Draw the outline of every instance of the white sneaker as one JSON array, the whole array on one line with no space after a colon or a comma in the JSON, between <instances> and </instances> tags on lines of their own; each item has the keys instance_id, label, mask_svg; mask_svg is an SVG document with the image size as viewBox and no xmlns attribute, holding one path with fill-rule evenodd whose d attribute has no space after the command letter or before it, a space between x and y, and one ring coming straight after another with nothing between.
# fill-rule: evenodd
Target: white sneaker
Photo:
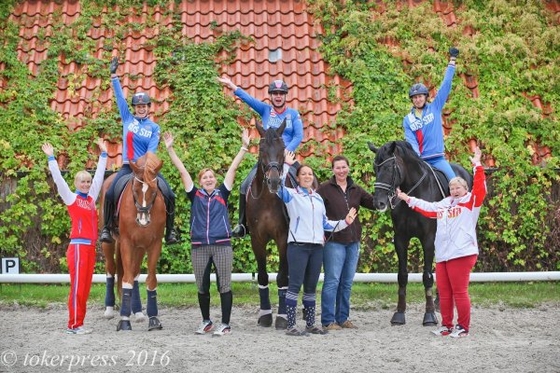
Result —
<instances>
[{"instance_id":1,"label":"white sneaker","mask_svg":"<svg viewBox=\"0 0 560 373\"><path fill-rule=\"evenodd\" d=\"M468 330L467 330L460 325L456 325L449 336L453 338L459 338L466 337L469 335Z\"/></svg>"},{"instance_id":2,"label":"white sneaker","mask_svg":"<svg viewBox=\"0 0 560 373\"><path fill-rule=\"evenodd\" d=\"M437 329L430 332L437 336L447 336L451 334L453 330L445 326L442 326Z\"/></svg>"},{"instance_id":3,"label":"white sneaker","mask_svg":"<svg viewBox=\"0 0 560 373\"><path fill-rule=\"evenodd\" d=\"M200 335L208 333L212 331L214 327L214 326L211 320L204 320L195 332L195 334L199 334Z\"/></svg>"},{"instance_id":4,"label":"white sneaker","mask_svg":"<svg viewBox=\"0 0 560 373\"><path fill-rule=\"evenodd\" d=\"M79 327L72 329L68 328L66 331L67 334L73 334L80 335L87 334L91 334L92 331L84 328L85 327Z\"/></svg>"},{"instance_id":5,"label":"white sneaker","mask_svg":"<svg viewBox=\"0 0 560 373\"><path fill-rule=\"evenodd\" d=\"M221 323L215 331L214 330L213 336L221 336L232 333L231 332L231 327L227 324Z\"/></svg>"}]
</instances>

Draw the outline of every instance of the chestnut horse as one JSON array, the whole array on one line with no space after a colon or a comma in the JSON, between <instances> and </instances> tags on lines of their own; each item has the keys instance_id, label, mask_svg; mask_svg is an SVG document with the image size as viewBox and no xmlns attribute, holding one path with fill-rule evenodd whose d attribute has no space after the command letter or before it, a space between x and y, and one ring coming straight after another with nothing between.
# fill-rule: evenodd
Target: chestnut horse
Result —
<instances>
[{"instance_id":1,"label":"chestnut horse","mask_svg":"<svg viewBox=\"0 0 560 373\"><path fill-rule=\"evenodd\" d=\"M247 223L251 237L252 249L257 262L259 295L260 299L260 311L257 325L268 327L272 326L272 312L269 294L269 277L267 271L267 245L270 240L274 240L278 249L279 259L279 268L276 280L279 300L278 313L275 323L276 329L286 329L287 325L285 298L288 286L287 240L288 234L288 222L284 204L276 194L281 186L284 161L284 151L285 147L282 137L286 124L285 120L279 128L270 128L265 131L263 127L257 123L256 127L261 137L259 145L259 155L256 175L252 181L247 194Z\"/></svg>"},{"instance_id":2,"label":"chestnut horse","mask_svg":"<svg viewBox=\"0 0 560 373\"><path fill-rule=\"evenodd\" d=\"M153 153L149 152L135 162L131 161L130 166L133 172L121 195L119 206L118 230L119 234L115 236L115 244L102 244L106 260L106 270L109 275L116 273L119 285L122 284L120 313L121 319L117 326L117 330L131 330L130 317L132 310L138 316L141 307L138 292L133 290L135 281L139 275L143 258L147 253L147 260L148 274L146 280L147 296L147 312L149 319L148 330L162 329L162 326L158 318L157 295L156 291L157 285L156 268L161 252L165 226L166 214L164 199L157 183L157 175L163 164L161 160ZM105 183L111 182L109 177ZM140 304L140 309L136 309Z\"/></svg>"},{"instance_id":3,"label":"chestnut horse","mask_svg":"<svg viewBox=\"0 0 560 373\"><path fill-rule=\"evenodd\" d=\"M408 249L411 238L415 237L419 239L423 249L423 281L426 302L423 322L423 326L437 325L438 321L435 312L435 307L432 290L434 281L432 268L435 251L434 244L437 224L436 220L427 218L409 208L407 204L399 200L396 196L396 189L400 188L404 193L429 201L438 201L449 195L448 182L442 173L433 169L417 155L409 143L402 141L391 141L377 149L372 143L368 143L370 150L375 153L374 170L376 178L374 195L374 204L378 210L385 211L390 207L394 233L394 244L398 259L398 282L399 286L397 310L390 321L392 325L405 325L406 297L406 289L408 281ZM472 188L472 177L462 166L451 164L456 175L464 178Z\"/></svg>"}]
</instances>

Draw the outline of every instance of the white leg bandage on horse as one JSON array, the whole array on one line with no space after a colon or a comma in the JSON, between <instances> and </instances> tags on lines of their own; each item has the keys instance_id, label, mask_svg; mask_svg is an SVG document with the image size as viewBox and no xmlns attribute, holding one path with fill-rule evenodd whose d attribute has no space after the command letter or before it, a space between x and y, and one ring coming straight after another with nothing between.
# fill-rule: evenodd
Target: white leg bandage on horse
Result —
<instances>
[{"instance_id":1,"label":"white leg bandage on horse","mask_svg":"<svg viewBox=\"0 0 560 373\"><path fill-rule=\"evenodd\" d=\"M260 310L259 313L259 317L270 314L272 314L272 310Z\"/></svg>"}]
</instances>

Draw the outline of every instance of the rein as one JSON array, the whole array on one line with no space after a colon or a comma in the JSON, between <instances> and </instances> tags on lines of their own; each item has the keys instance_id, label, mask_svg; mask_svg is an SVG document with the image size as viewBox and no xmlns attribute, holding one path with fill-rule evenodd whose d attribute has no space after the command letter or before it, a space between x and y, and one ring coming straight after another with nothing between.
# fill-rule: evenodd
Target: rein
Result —
<instances>
[{"instance_id":1,"label":"rein","mask_svg":"<svg viewBox=\"0 0 560 373\"><path fill-rule=\"evenodd\" d=\"M396 180L397 174L401 173L396 161L397 159L395 155L391 156L393 157L388 158L379 164L376 164L377 167L381 167L384 164L390 161L393 161L393 168L392 179L391 184L384 183L380 182L375 182L374 187L388 192L388 200L392 210L402 201L397 198L396 190L398 186L396 184ZM410 195L413 191L417 189L424 179L428 176L428 172L424 171L419 180L407 191L404 192ZM393 203L396 198L397 202Z\"/></svg>"}]
</instances>

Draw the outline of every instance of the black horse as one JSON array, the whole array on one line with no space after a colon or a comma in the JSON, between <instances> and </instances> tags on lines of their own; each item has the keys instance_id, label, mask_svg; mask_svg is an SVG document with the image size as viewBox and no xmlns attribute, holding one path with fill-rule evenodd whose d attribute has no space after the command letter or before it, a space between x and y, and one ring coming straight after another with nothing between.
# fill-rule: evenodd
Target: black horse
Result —
<instances>
[{"instance_id":1,"label":"black horse","mask_svg":"<svg viewBox=\"0 0 560 373\"><path fill-rule=\"evenodd\" d=\"M436 220L427 218L412 210L403 202L397 198L396 191L397 187L409 195L429 201L435 201L440 200L449 195L448 182L442 172L433 169L416 154L411 145L404 141L391 141L377 149L372 143L368 143L369 149L375 153L374 170L376 177L374 196L374 204L378 210L385 211L390 207L394 233L394 243L398 259L398 281L399 285L397 309L391 320L391 324L396 325L405 324L406 299L406 289L408 281L408 273L407 264L409 243L412 237L416 237L420 240L423 250L423 282L425 290L426 305L423 322L423 326L437 325L438 321L435 312L435 306L432 291L434 281L433 276L434 243L436 231ZM472 188L472 177L462 166L451 164L456 175L465 179Z\"/></svg>"},{"instance_id":2,"label":"black horse","mask_svg":"<svg viewBox=\"0 0 560 373\"><path fill-rule=\"evenodd\" d=\"M286 329L287 325L285 297L288 285L287 241L288 233L288 222L283 202L276 194L281 186L283 170L285 145L281 136L287 123L284 121L279 128L270 128L266 130L258 123L256 127L261 137L259 145L259 156L256 174L247 193L247 224L250 232L252 248L257 262L260 303L259 325L268 327L272 326L272 312L269 294L269 277L267 271L267 245L270 240L274 240L278 249L279 259L279 268L276 280L279 300L278 313L275 324L276 329Z\"/></svg>"}]
</instances>

